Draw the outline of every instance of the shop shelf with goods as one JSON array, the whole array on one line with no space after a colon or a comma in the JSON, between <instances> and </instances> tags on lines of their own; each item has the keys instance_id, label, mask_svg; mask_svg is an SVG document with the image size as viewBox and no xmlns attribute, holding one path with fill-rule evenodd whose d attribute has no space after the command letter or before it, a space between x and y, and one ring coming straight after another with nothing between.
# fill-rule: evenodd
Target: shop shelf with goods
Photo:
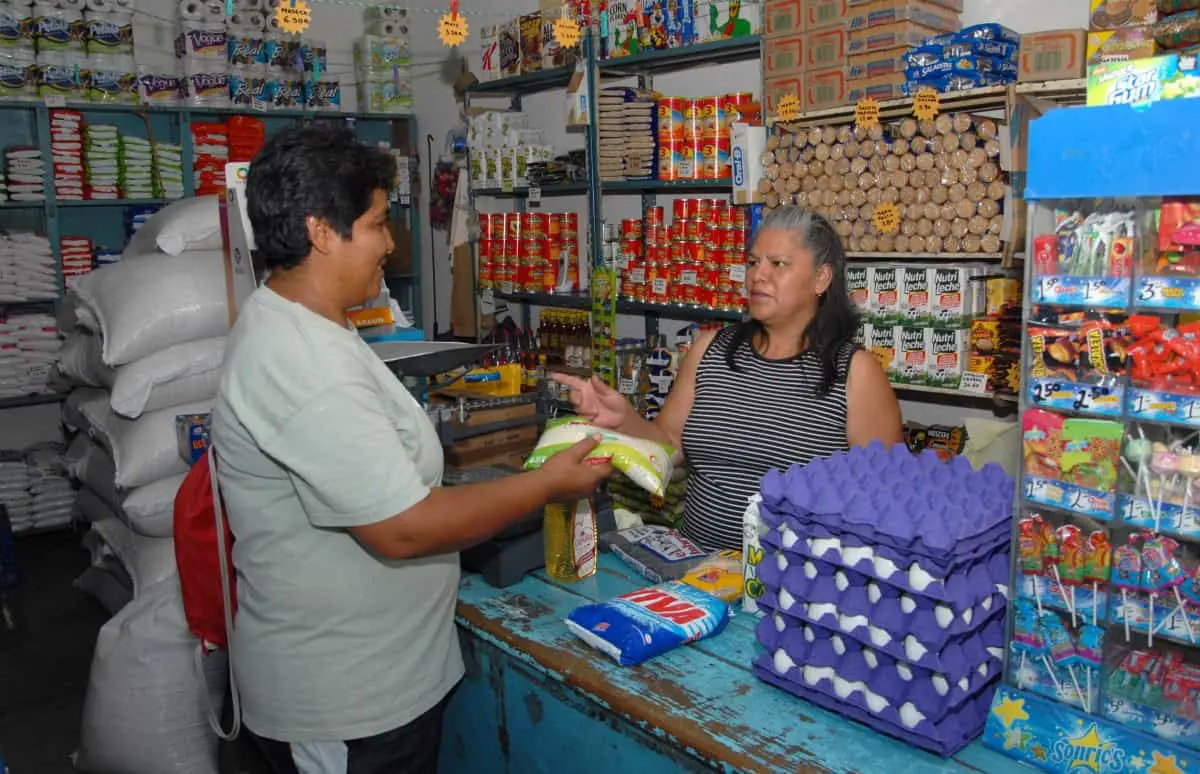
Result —
<instances>
[{"instance_id":1,"label":"shop shelf with goods","mask_svg":"<svg viewBox=\"0 0 1200 774\"><path fill-rule=\"evenodd\" d=\"M1193 479L1199 471L1200 384L1197 380L1194 317L1200 310L1200 268L1195 254L1200 222L1200 188L1180 160L1194 157L1200 146L1190 128L1200 117L1200 101L1157 102L1139 111L1123 106L1052 111L1030 125L1026 197L1030 202L1021 413L1023 464L1014 540L1019 549L1012 577L1006 683L997 694L983 739L989 746L1049 771L1066 772L1094 764L1102 770L1179 771L1200 767L1200 718L1195 710L1200 671L1200 528L1195 516Z\"/></svg>"},{"instance_id":2,"label":"shop shelf with goods","mask_svg":"<svg viewBox=\"0 0 1200 774\"><path fill-rule=\"evenodd\" d=\"M186 106L147 106L83 103L50 106L39 102L0 102L0 145L6 152L4 201L0 203L0 223L11 235L5 237L12 265L6 270L0 257L0 317L29 320L31 314L51 315L73 276L117 259L142 218L173 200L188 196L221 193L225 159L217 154L205 161L204 137L220 136L225 144L230 119L260 127L255 142L288 126L315 120L345 122L365 141L400 149L409 148L416 133L415 118L405 115L334 113L321 111L253 112ZM419 209L413 200L410 174L402 174L393 199L397 249L385 276L392 294L419 325L422 312ZM5 395L0 408L14 408L62 399L39 382L28 396ZM396 152L403 172L413 170L413 160L406 152ZM9 244L23 238L44 240L44 246L31 252L26 244ZM33 253L47 252L43 266ZM197 134L211 128L216 135Z\"/></svg>"}]
</instances>

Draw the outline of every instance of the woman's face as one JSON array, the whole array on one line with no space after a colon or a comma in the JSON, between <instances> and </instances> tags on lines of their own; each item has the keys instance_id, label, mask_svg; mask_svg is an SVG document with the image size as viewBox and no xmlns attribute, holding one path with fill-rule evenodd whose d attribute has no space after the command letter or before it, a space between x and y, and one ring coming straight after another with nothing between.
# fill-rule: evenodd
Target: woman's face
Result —
<instances>
[{"instance_id":1,"label":"woman's face","mask_svg":"<svg viewBox=\"0 0 1200 774\"><path fill-rule=\"evenodd\" d=\"M752 318L763 323L785 323L793 319L810 315L817 305L819 296L828 289L832 276L828 264L817 268L811 253L796 236L787 231L768 228L757 235L747 260L747 286L749 311Z\"/></svg>"},{"instance_id":2,"label":"woman's face","mask_svg":"<svg viewBox=\"0 0 1200 774\"><path fill-rule=\"evenodd\" d=\"M383 278L383 268L386 257L395 247L388 225L388 204L386 192L375 190L370 208L354 222L349 239L336 239L337 246L333 257L338 268L339 279L347 297L353 299L351 306L367 302L379 295Z\"/></svg>"}]
</instances>

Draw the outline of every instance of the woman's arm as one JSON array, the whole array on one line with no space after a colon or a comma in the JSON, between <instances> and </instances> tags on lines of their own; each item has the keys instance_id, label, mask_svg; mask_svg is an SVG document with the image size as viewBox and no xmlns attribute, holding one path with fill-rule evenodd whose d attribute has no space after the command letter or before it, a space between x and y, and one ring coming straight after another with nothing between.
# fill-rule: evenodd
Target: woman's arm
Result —
<instances>
[{"instance_id":1,"label":"woman's arm","mask_svg":"<svg viewBox=\"0 0 1200 774\"><path fill-rule=\"evenodd\" d=\"M885 373L873 355L865 350L858 350L852 357L847 378L847 413L846 426L847 442L849 446L865 446L876 439L889 446L903 441L902 418L898 401Z\"/></svg>"}]
</instances>

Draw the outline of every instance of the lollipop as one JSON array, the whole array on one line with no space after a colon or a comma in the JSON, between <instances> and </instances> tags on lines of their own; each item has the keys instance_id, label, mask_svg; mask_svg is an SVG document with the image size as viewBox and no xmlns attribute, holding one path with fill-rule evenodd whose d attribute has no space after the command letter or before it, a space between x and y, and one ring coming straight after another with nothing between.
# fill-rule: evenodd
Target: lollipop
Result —
<instances>
[{"instance_id":1,"label":"lollipop","mask_svg":"<svg viewBox=\"0 0 1200 774\"><path fill-rule=\"evenodd\" d=\"M1040 575L1044 570L1042 520L1039 515L1035 514L1020 520L1018 535L1018 546L1021 570L1024 574Z\"/></svg>"},{"instance_id":2,"label":"lollipop","mask_svg":"<svg viewBox=\"0 0 1200 774\"><path fill-rule=\"evenodd\" d=\"M1136 592L1141 590L1141 555L1137 549L1132 543L1137 539L1137 535L1131 535L1127 544L1118 547L1113 551L1111 585L1121 591L1122 616L1124 623L1126 642L1130 637L1130 617L1128 609L1128 594L1131 590Z\"/></svg>"},{"instance_id":3,"label":"lollipop","mask_svg":"<svg viewBox=\"0 0 1200 774\"><path fill-rule=\"evenodd\" d=\"M1078 659L1078 654L1066 628L1057 614L1048 610L1039 618L1045 636L1046 650L1043 654L1043 661L1048 657L1056 665L1066 670L1085 711L1090 712L1089 703L1080 687L1074 665ZM1051 664L1046 664L1053 677L1054 670ZM1055 677L1055 683L1061 695L1061 687Z\"/></svg>"},{"instance_id":4,"label":"lollipop","mask_svg":"<svg viewBox=\"0 0 1200 774\"><path fill-rule=\"evenodd\" d=\"M1133 491L1136 496L1139 486L1144 485L1147 499L1151 499L1151 486L1149 478L1149 466L1153 453L1153 444L1145 438L1139 426L1138 431L1138 438L1130 437L1126 439L1125 447L1121 459L1122 463L1132 476L1134 481Z\"/></svg>"},{"instance_id":5,"label":"lollipop","mask_svg":"<svg viewBox=\"0 0 1200 774\"><path fill-rule=\"evenodd\" d=\"M1179 529L1185 529L1190 521L1188 513L1192 498L1193 486L1194 479L1200 475L1200 455L1191 449L1184 449L1180 457L1179 468L1179 473L1185 481L1185 492L1180 517Z\"/></svg>"},{"instance_id":6,"label":"lollipop","mask_svg":"<svg viewBox=\"0 0 1200 774\"><path fill-rule=\"evenodd\" d=\"M1059 585L1059 590L1071 616L1072 626L1076 626L1076 599L1075 588L1085 582L1086 552L1082 534L1078 527L1072 524L1065 524L1056 531L1057 544L1060 550L1060 561L1052 568ZM1068 587L1070 591L1069 597L1067 593Z\"/></svg>"},{"instance_id":7,"label":"lollipop","mask_svg":"<svg viewBox=\"0 0 1200 774\"><path fill-rule=\"evenodd\" d=\"M1178 544L1172 539L1160 536L1149 536L1143 541L1142 552L1142 586L1149 591L1149 632L1148 644L1152 647L1154 630L1154 607L1156 598L1160 592L1169 589L1173 592L1177 604L1172 613L1177 612L1181 613L1190 643L1195 644L1196 640L1180 588L1188 578L1175 554ZM1171 617L1169 615L1164 619L1164 623Z\"/></svg>"},{"instance_id":8,"label":"lollipop","mask_svg":"<svg viewBox=\"0 0 1200 774\"><path fill-rule=\"evenodd\" d=\"M1180 467L1180 457L1173 448L1159 442L1155 442L1152 447L1153 451L1150 461L1150 471L1158 476L1158 486L1157 499L1154 510L1155 525L1154 529L1158 532L1161 517L1163 494L1170 477L1170 485L1174 486L1177 481Z\"/></svg>"},{"instance_id":9,"label":"lollipop","mask_svg":"<svg viewBox=\"0 0 1200 774\"><path fill-rule=\"evenodd\" d=\"M1084 670L1087 693L1086 711L1090 712L1091 702L1093 695L1093 673L1098 674L1102 664L1105 632L1103 627L1098 626L1094 614L1092 623L1086 625L1080 630L1076 650L1080 663L1084 666Z\"/></svg>"}]
</instances>

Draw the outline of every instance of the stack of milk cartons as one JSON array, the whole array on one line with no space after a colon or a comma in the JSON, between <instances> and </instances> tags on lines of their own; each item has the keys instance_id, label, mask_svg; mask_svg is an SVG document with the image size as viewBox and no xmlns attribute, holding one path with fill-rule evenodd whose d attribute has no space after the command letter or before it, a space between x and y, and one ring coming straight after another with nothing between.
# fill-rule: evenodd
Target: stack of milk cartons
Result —
<instances>
[{"instance_id":1,"label":"stack of milk cartons","mask_svg":"<svg viewBox=\"0 0 1200 774\"><path fill-rule=\"evenodd\" d=\"M471 117L468 129L468 143L470 150L470 168L471 184L477 187L510 190L529 186L527 172L529 164L550 162L554 156L554 147L547 144L542 129L529 129L529 117L521 111L488 111Z\"/></svg>"},{"instance_id":2,"label":"stack of milk cartons","mask_svg":"<svg viewBox=\"0 0 1200 774\"><path fill-rule=\"evenodd\" d=\"M857 341L875 355L893 383L947 389L958 389L967 364L970 321L986 312L986 292L979 279L988 273L987 266L955 264L927 265L857 265L848 267L846 276L849 293L863 319Z\"/></svg>"},{"instance_id":3,"label":"stack of milk cartons","mask_svg":"<svg viewBox=\"0 0 1200 774\"><path fill-rule=\"evenodd\" d=\"M52 393L51 378L58 352L62 344L52 315L45 313L11 314L0 320L0 399Z\"/></svg>"},{"instance_id":4,"label":"stack of milk cartons","mask_svg":"<svg viewBox=\"0 0 1200 774\"><path fill-rule=\"evenodd\" d=\"M61 294L56 273L55 260L48 240L45 236L28 232L13 231L0 235L0 302L12 303L55 299Z\"/></svg>"},{"instance_id":5,"label":"stack of milk cartons","mask_svg":"<svg viewBox=\"0 0 1200 774\"><path fill-rule=\"evenodd\" d=\"M412 58L406 9L391 7L371 7L364 11L365 34L354 43L354 51L358 97L358 110L366 112L409 114L413 109L412 74Z\"/></svg>"},{"instance_id":6,"label":"stack of milk cartons","mask_svg":"<svg viewBox=\"0 0 1200 774\"><path fill-rule=\"evenodd\" d=\"M887 448L876 442L784 471L770 470L761 483L761 503L747 513L748 533L758 535L757 584L748 584L765 614L755 630L764 651L754 662L755 675L777 687L926 749L949 757L981 732L1003 664L1013 482L997 464L975 471L963 456L944 464L932 450L914 456L903 443Z\"/></svg>"},{"instance_id":7,"label":"stack of milk cartons","mask_svg":"<svg viewBox=\"0 0 1200 774\"><path fill-rule=\"evenodd\" d=\"M179 456L176 440L176 416L209 412L217 391L228 329L221 234L216 196L179 201L154 214L134 236L120 261L97 269L79 279L59 318L66 339L57 369L76 386L63 408L64 425L76 431L70 447L71 471L80 483L78 509L84 518L98 527L107 545L136 539L142 550L172 551L174 497L190 465Z\"/></svg>"}]
</instances>

